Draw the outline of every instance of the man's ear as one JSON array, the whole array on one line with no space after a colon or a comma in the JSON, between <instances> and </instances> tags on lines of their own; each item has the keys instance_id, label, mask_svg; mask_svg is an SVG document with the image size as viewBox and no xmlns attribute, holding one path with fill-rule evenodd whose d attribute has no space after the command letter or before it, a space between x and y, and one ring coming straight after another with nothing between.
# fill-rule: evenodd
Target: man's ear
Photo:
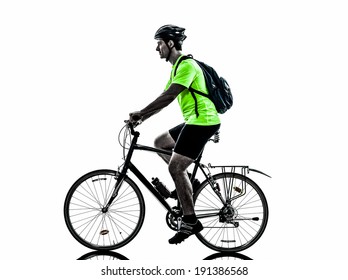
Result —
<instances>
[{"instance_id":1,"label":"man's ear","mask_svg":"<svg viewBox=\"0 0 348 280\"><path fill-rule=\"evenodd\" d=\"M169 40L167 44L168 45L170 49L174 47L175 44L174 43L172 40Z\"/></svg>"}]
</instances>

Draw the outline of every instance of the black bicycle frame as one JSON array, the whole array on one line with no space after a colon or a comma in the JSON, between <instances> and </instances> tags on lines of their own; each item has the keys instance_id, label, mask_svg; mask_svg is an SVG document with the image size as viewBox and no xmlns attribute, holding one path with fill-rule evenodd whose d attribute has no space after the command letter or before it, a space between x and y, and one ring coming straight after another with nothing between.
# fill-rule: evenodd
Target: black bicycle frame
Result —
<instances>
[{"instance_id":1,"label":"black bicycle frame","mask_svg":"<svg viewBox=\"0 0 348 280\"><path fill-rule=\"evenodd\" d=\"M173 211L171 207L159 192L155 188L138 169L131 161L132 156L134 151L137 150L147 151L154 152L159 154L172 155L172 151L165 150L147 146L137 144L138 139L141 133L135 131L130 125L131 133L133 137L126 159L123 167L121 172L119 172L113 193L108 203L102 210L103 213L106 213L111 204L118 194L118 191L122 183L126 176L128 170L130 170L141 182L157 199L173 216L178 217L179 215L177 212ZM192 183L195 178L198 168L200 168L204 175L207 176L200 164L200 161L202 157L202 151L198 158L194 162L194 168L190 179Z\"/></svg>"},{"instance_id":2,"label":"black bicycle frame","mask_svg":"<svg viewBox=\"0 0 348 280\"><path fill-rule=\"evenodd\" d=\"M107 213L108 209L118 194L119 189L123 181L126 177L127 171L130 170L142 183L157 199L167 210L172 216L177 217L181 215L178 211L174 211L164 198L136 167L131 161L132 156L134 151L138 150L154 152L158 154L172 155L172 151L165 150L147 146L137 144L140 133L134 130L133 126L129 123L129 127L133 136L130 147L121 172L117 172L117 180L112 195L109 200L107 204L102 210L103 213ZM204 148L196 160L194 160L194 166L192 174L190 179L193 184L198 168L199 168L205 177L209 182L213 190L219 198L224 205L226 203L220 193L219 186L214 183L214 179L210 174L210 172L206 173L203 169L204 165L200 164ZM251 169L247 166L213 166L209 164L210 168L221 167L224 174L226 168L231 168L231 172L234 174L235 168L242 168L242 173L241 175L247 178L245 172L253 171L269 177L270 176L260 171L255 169ZM209 214L198 215L201 217L199 218L204 218L218 215L220 213L211 213ZM180 206L178 200L178 206Z\"/></svg>"}]
</instances>

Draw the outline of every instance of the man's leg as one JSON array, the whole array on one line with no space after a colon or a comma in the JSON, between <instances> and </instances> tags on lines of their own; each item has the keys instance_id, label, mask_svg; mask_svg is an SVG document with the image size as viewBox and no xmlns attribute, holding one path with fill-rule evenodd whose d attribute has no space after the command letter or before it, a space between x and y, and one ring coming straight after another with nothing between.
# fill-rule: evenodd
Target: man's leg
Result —
<instances>
[{"instance_id":1,"label":"man's leg","mask_svg":"<svg viewBox=\"0 0 348 280\"><path fill-rule=\"evenodd\" d=\"M173 139L171 135L168 131L160 135L155 139L154 144L155 147L160 149L169 150L169 151L173 150L176 143L174 139ZM158 155L159 155L168 165L171 159L171 156L159 153ZM171 198L177 199L177 190L175 189L171 194ZM199 183L197 179L195 179L195 184ZM189 164L193 161L191 159L191 161Z\"/></svg>"},{"instance_id":2,"label":"man's leg","mask_svg":"<svg viewBox=\"0 0 348 280\"><path fill-rule=\"evenodd\" d=\"M182 207L183 213L183 217L182 222L175 236L168 240L170 244L176 244L180 243L190 236L190 235L195 234L202 230L203 228L202 224L198 221L194 211L192 188L190 181L187 174L186 170L193 161L191 158L178 154L174 152L169 163L169 170L172 177L174 181L179 199Z\"/></svg>"},{"instance_id":3,"label":"man's leg","mask_svg":"<svg viewBox=\"0 0 348 280\"><path fill-rule=\"evenodd\" d=\"M156 138L154 142L154 146L159 149L170 150L172 150L173 149L175 145L175 141L174 140L168 131L167 131ZM162 154L159 154L160 157L168 164L170 160L171 156Z\"/></svg>"},{"instance_id":4,"label":"man's leg","mask_svg":"<svg viewBox=\"0 0 348 280\"><path fill-rule=\"evenodd\" d=\"M174 152L169 163L169 171L174 181L177 192L180 202L182 206L184 216L195 214L194 213L193 196L191 183L188 177L186 170L193 161L191 158L178 154Z\"/></svg>"}]
</instances>

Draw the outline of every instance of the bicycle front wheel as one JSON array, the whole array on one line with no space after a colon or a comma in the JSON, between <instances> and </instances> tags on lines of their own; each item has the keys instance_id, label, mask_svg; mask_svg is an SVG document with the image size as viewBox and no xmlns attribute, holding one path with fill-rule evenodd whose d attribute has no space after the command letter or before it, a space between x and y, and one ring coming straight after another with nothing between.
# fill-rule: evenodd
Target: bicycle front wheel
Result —
<instances>
[{"instance_id":1,"label":"bicycle front wheel","mask_svg":"<svg viewBox=\"0 0 348 280\"><path fill-rule=\"evenodd\" d=\"M111 250L119 248L130 242L138 233L143 223L145 214L145 208L144 199L138 187L129 177L125 177L121 185L117 196L114 200L106 213L103 213L102 210L109 200L113 192L117 180L116 171L110 170L96 170L83 176L75 182L67 194L64 205L64 216L66 224L70 232L78 242L87 247L96 250Z\"/></svg>"},{"instance_id":2,"label":"bicycle front wheel","mask_svg":"<svg viewBox=\"0 0 348 280\"><path fill-rule=\"evenodd\" d=\"M213 176L214 186L221 190L217 192L214 191L209 180L203 182L194 195L195 211L198 218L204 226L203 230L197 234L197 238L208 247L214 250L222 252L236 252L244 250L253 245L262 235L266 227L268 219L268 207L266 199L262 191L256 183L250 179L240 174L234 173L221 173Z\"/></svg>"}]
</instances>

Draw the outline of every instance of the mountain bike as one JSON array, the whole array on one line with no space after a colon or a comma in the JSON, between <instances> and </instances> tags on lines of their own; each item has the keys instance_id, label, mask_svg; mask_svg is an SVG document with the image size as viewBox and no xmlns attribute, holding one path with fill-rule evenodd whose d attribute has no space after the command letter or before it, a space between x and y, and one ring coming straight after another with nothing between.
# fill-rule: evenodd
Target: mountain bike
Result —
<instances>
[{"instance_id":1,"label":"mountain bike","mask_svg":"<svg viewBox=\"0 0 348 280\"><path fill-rule=\"evenodd\" d=\"M157 178L149 181L131 161L134 151L146 151L158 154L172 155L172 151L159 149L138 144L140 133L135 130L136 125L127 122L119 134L119 142L123 149L123 164L119 167L118 171L105 169L95 170L80 177L72 186L67 194L64 205L64 218L69 231L78 242L87 247L96 250L113 250L124 246L134 239L143 225L145 214L145 202L141 191L135 182L127 175L131 172L150 191L166 211L166 222L170 229L177 230L181 222L182 212L179 200L174 201L175 205L171 207L170 193ZM221 252L237 252L247 249L259 240L267 225L269 211L265 195L257 184L246 175L250 172L256 172L271 177L258 170L243 166L206 165L201 163L203 150L193 164L193 170L190 177L193 187L194 210L205 229L195 235L203 244L212 249ZM197 185L196 175L198 171L204 175L204 181ZM219 134L217 133L210 140L215 143L219 142ZM213 175L210 170L221 170Z\"/></svg>"}]
</instances>

